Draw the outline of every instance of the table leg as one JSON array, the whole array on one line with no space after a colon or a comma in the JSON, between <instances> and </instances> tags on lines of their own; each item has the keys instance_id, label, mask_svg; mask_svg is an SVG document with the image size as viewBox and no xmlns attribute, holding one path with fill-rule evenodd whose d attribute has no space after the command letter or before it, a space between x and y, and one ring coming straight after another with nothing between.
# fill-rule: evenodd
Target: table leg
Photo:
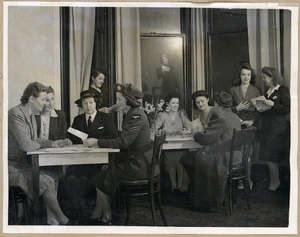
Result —
<instances>
[{"instance_id":1,"label":"table leg","mask_svg":"<svg viewBox=\"0 0 300 237\"><path fill-rule=\"evenodd\" d=\"M111 201L112 219L112 224L117 224L118 222L118 217L117 202L117 198L116 193L117 189L116 184L115 167L115 153L109 153L109 167L111 178L112 184L110 188L111 188Z\"/></svg>"},{"instance_id":2,"label":"table leg","mask_svg":"<svg viewBox=\"0 0 300 237\"><path fill-rule=\"evenodd\" d=\"M39 186L39 176L40 172L39 167L39 155L34 154L36 155L31 155L32 164L33 180L32 178L33 184L33 199L34 217L34 224L37 225L39 224Z\"/></svg>"}]
</instances>

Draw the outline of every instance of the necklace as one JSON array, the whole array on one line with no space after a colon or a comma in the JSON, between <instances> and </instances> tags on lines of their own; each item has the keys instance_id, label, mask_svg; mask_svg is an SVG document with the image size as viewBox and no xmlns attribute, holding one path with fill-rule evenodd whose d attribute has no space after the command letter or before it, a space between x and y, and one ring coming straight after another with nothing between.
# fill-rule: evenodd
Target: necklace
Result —
<instances>
[{"instance_id":1,"label":"necklace","mask_svg":"<svg viewBox=\"0 0 300 237\"><path fill-rule=\"evenodd\" d=\"M50 115L46 116L41 115L41 119L42 127L41 132L42 130L42 136L45 137L46 135L47 130L49 129L49 125Z\"/></svg>"}]
</instances>

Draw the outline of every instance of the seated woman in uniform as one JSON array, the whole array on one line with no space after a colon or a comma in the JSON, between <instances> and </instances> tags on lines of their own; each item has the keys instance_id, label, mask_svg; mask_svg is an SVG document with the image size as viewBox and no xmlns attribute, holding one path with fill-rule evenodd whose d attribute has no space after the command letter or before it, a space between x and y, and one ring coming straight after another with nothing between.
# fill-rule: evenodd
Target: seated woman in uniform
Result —
<instances>
[{"instance_id":1,"label":"seated woman in uniform","mask_svg":"<svg viewBox=\"0 0 300 237\"><path fill-rule=\"evenodd\" d=\"M8 112L8 160L9 186L19 186L31 200L33 197L32 174L32 168L29 163L28 165L26 152L30 151L34 151L40 148L53 147L62 147L68 145L69 142L65 140L60 140L38 139L36 119L34 115L36 111L41 112L45 104L46 98L46 91L44 86L41 83L35 82L29 84L24 91L21 100L21 104L11 108ZM47 223L52 225L59 224L65 224L69 223L69 220L60 208L56 195L56 185L57 177L53 174L41 168L40 175L40 180L39 195L42 196L47 208Z\"/></svg>"},{"instance_id":2,"label":"seated woman in uniform","mask_svg":"<svg viewBox=\"0 0 300 237\"><path fill-rule=\"evenodd\" d=\"M84 113L79 115L75 117L71 128L78 130L87 134L89 138L102 139L113 139L118 137L118 133L113 121L109 115L103 112L99 112L96 108L97 104L99 105L100 97L90 90L85 90L80 93L80 98L74 102L79 106L83 108ZM73 208L73 214L72 218L78 219L79 211L80 200L92 187L88 180L96 174L101 169L101 165L96 165L81 165L69 166L67 170L67 186L69 190L68 193L69 193ZM74 135L70 134L69 136L74 144L82 144L82 140Z\"/></svg>"},{"instance_id":3,"label":"seated woman in uniform","mask_svg":"<svg viewBox=\"0 0 300 237\"><path fill-rule=\"evenodd\" d=\"M238 116L230 111L230 112L225 111L223 107L232 107L232 102L229 95L223 98L223 102L221 107L215 107L209 106L209 96L204 90L193 92L192 97L194 104L199 111L199 120L203 127L201 131L193 129L195 141L204 147L194 152L189 152L182 157L180 161L194 182L194 188L195 194L194 203L194 207L201 211L209 211L210 208L215 207L223 203L226 184L229 160L229 156L226 156L226 152L230 151L230 145L234 129L241 130L240 120Z\"/></svg>"},{"instance_id":4,"label":"seated woman in uniform","mask_svg":"<svg viewBox=\"0 0 300 237\"><path fill-rule=\"evenodd\" d=\"M179 93L175 92L171 92L166 95L165 101L166 105L163 112L159 114L155 122L155 130L162 128L166 130L167 134L186 134L191 133L192 126L187 114L183 111L185 110L179 109L180 97ZM189 187L190 180L186 172L183 168L179 161L179 160L185 152L176 150L172 151L165 152L165 158L164 163L171 182L171 186L172 192L177 191L183 192L187 192ZM177 173L177 179L175 178Z\"/></svg>"},{"instance_id":5,"label":"seated woman in uniform","mask_svg":"<svg viewBox=\"0 0 300 237\"><path fill-rule=\"evenodd\" d=\"M136 87L131 84L115 84L114 88L117 100L116 104L119 111L124 111L124 113L121 133L118 139L101 139L89 138L83 141L84 145L88 147L100 147L119 148L121 151L116 160L116 169L115 173L117 182L120 180L134 180L147 178L147 173L150 168L148 165L151 161L151 157L145 153L152 151L152 145L150 137L150 131L148 118L141 107L141 103L137 100L142 99L143 95ZM95 176L92 181L96 188L97 194L97 199L96 206L88 223L101 224L108 224L111 220L112 215L111 211L109 193L112 185L111 180L107 171L103 171Z\"/></svg>"}]
</instances>

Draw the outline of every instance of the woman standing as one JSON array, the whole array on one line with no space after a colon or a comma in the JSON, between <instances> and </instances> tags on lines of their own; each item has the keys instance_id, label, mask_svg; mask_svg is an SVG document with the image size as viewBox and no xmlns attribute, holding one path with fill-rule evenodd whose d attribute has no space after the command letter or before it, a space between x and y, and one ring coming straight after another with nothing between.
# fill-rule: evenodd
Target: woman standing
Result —
<instances>
[{"instance_id":1,"label":"woman standing","mask_svg":"<svg viewBox=\"0 0 300 237\"><path fill-rule=\"evenodd\" d=\"M240 130L240 121L237 115L231 112L224 111L224 110L217 107L212 107L208 105L209 97L205 91L201 90L193 93L192 97L194 104L199 111L199 119L203 127L203 131L193 131L195 141L204 147L195 152L188 153L182 157L180 161L194 182L195 192L194 207L201 211L208 211L210 207L215 207L223 203L226 184L229 161L229 156L226 156L226 152L230 152L230 145L234 129ZM233 106L231 100L229 101L223 102L223 107Z\"/></svg>"},{"instance_id":2,"label":"woman standing","mask_svg":"<svg viewBox=\"0 0 300 237\"><path fill-rule=\"evenodd\" d=\"M244 63L240 68L236 79L234 83L234 87L231 88L231 92L233 104L233 112L237 113L241 120L245 121L249 121L247 124L251 126L254 122L256 124L260 118L259 114L255 109L254 105L251 103L251 99L257 97L261 95L260 91L254 85L256 76L254 70L249 63Z\"/></svg>"},{"instance_id":3,"label":"woman standing","mask_svg":"<svg viewBox=\"0 0 300 237\"><path fill-rule=\"evenodd\" d=\"M61 147L67 145L69 141L63 140L59 140L55 141L38 139L37 132L37 126L34 114L35 111L42 111L45 104L46 96L45 86L37 82L29 84L24 91L21 100L21 104L9 110L8 115L8 156L9 178L9 186L18 186L24 191L29 198L33 199L32 174L32 167L27 163L26 152L36 150L40 148L51 147ZM46 171L40 170L40 190L39 194L42 196L47 207L47 212L51 211L51 216L55 217L55 222L52 223L47 220L48 224L66 224L70 221L61 210L56 197L55 178L47 174Z\"/></svg>"},{"instance_id":4,"label":"woman standing","mask_svg":"<svg viewBox=\"0 0 300 237\"><path fill-rule=\"evenodd\" d=\"M261 142L260 159L267 161L268 166L270 173L270 184L269 189L274 192L280 185L278 165L286 156L286 150L289 146L288 141L289 128L287 120L286 115L290 113L290 96L289 89L283 85L284 83L283 79L279 72L275 68L271 67L262 67L262 74L265 85L269 88L264 95L266 99L265 104L270 106L270 110L260 113L263 117L261 132Z\"/></svg>"},{"instance_id":5,"label":"woman standing","mask_svg":"<svg viewBox=\"0 0 300 237\"><path fill-rule=\"evenodd\" d=\"M123 117L122 130L118 139L101 139L89 138L83 141L83 144L88 147L98 146L99 147L119 148L121 150L116 160L116 180L130 180L143 179L147 178L148 172L150 168L148 164L151 164L151 156L146 154L152 150L152 144L150 138L150 131L149 122L147 116L144 112L138 99L142 99L143 95L138 89L131 84L117 84L113 87L116 94L117 101L116 103L118 110L125 112ZM109 224L112 216L109 196L108 196L112 183L107 171L102 171L92 179L92 183L95 185L97 192L97 197L96 206L91 216L90 224Z\"/></svg>"},{"instance_id":6,"label":"woman standing","mask_svg":"<svg viewBox=\"0 0 300 237\"><path fill-rule=\"evenodd\" d=\"M167 106L161 114L159 114L155 122L155 130L162 128L166 130L167 134L186 134L191 133L191 123L187 115L184 110L179 110L180 97L179 93L175 92L171 92L167 94L165 100L166 106ZM179 162L179 160L185 152L174 150L176 151L169 151L165 153L165 162L166 170L169 176L171 183L172 192L175 190L179 190L180 192L184 192L188 191L190 180L186 172L183 167ZM176 172L177 174L177 182L176 179Z\"/></svg>"},{"instance_id":7,"label":"woman standing","mask_svg":"<svg viewBox=\"0 0 300 237\"><path fill-rule=\"evenodd\" d=\"M97 109L98 109L109 106L108 101L108 95L104 93L103 94L103 90L102 86L105 81L105 75L103 71L104 70L96 69L92 69L91 74L91 78L89 90L95 94L100 98L101 98L97 104ZM102 110L101 112L103 112Z\"/></svg>"}]
</instances>

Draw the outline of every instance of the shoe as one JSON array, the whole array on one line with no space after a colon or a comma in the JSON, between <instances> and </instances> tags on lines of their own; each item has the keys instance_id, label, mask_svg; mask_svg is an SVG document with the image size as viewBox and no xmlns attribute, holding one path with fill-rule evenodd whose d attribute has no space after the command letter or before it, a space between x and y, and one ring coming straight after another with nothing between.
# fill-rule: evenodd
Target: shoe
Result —
<instances>
[{"instance_id":1,"label":"shoe","mask_svg":"<svg viewBox=\"0 0 300 237\"><path fill-rule=\"evenodd\" d=\"M101 218L99 225L110 226L112 225L111 221L103 221Z\"/></svg>"}]
</instances>

